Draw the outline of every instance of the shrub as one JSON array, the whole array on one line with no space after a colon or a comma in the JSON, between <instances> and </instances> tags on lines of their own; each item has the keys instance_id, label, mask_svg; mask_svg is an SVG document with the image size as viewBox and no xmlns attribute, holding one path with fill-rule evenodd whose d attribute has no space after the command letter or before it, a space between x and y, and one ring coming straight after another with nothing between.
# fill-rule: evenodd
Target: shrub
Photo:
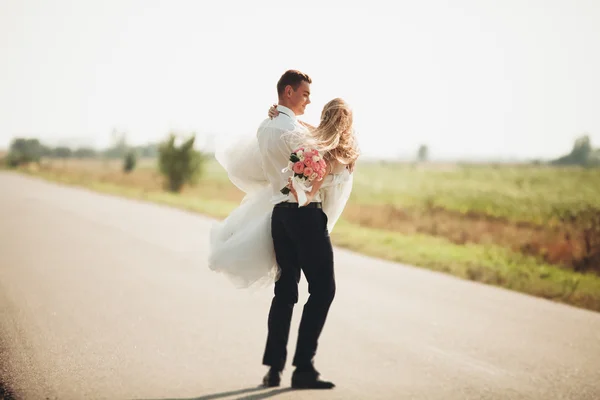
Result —
<instances>
[{"instance_id":1,"label":"shrub","mask_svg":"<svg viewBox=\"0 0 600 400\"><path fill-rule=\"evenodd\" d=\"M580 250L580 255L574 260L573 265L575 271L580 272L591 272L600 273L600 208L588 205L576 210L563 210L557 213L561 221L567 230L566 238L568 242L573 242L577 243Z\"/></svg>"},{"instance_id":2,"label":"shrub","mask_svg":"<svg viewBox=\"0 0 600 400\"><path fill-rule=\"evenodd\" d=\"M8 153L6 157L6 164L10 167L16 167L33 162L39 162L42 155L43 149L41 144L38 139L22 138L15 138L12 142Z\"/></svg>"},{"instance_id":3,"label":"shrub","mask_svg":"<svg viewBox=\"0 0 600 400\"><path fill-rule=\"evenodd\" d=\"M132 149L125 154L123 165L123 171L126 173L133 171L136 165L137 159L135 152Z\"/></svg>"},{"instance_id":4,"label":"shrub","mask_svg":"<svg viewBox=\"0 0 600 400\"><path fill-rule=\"evenodd\" d=\"M185 184L195 185L201 174L201 169L204 158L202 154L194 149L195 135L192 135L179 146L176 145L177 138L175 134L171 133L167 139L159 145L159 156L158 160L160 173L166 177L165 188L172 192L180 192L182 188Z\"/></svg>"}]
</instances>

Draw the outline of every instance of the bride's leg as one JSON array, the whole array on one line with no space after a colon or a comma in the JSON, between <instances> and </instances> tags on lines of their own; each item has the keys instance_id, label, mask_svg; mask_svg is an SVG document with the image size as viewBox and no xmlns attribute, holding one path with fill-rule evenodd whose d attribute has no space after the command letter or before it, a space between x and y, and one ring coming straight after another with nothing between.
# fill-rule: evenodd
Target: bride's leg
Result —
<instances>
[{"instance_id":1,"label":"bride's leg","mask_svg":"<svg viewBox=\"0 0 600 400\"><path fill-rule=\"evenodd\" d=\"M295 245L284 227L285 218L289 218L289 209L275 209L272 214L272 233L277 263L281 269L281 276L275 284L274 293L268 319L268 336L262 363L281 371L285 365L287 357L287 346L293 309L298 300L298 285L300 277L300 269Z\"/></svg>"}]
</instances>

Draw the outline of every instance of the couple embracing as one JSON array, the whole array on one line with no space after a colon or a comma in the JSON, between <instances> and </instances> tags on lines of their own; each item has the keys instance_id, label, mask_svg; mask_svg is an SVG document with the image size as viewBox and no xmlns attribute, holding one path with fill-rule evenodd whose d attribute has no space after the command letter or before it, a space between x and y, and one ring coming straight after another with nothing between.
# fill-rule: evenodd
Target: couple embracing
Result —
<instances>
[{"instance_id":1,"label":"couple embracing","mask_svg":"<svg viewBox=\"0 0 600 400\"><path fill-rule=\"evenodd\" d=\"M318 127L314 127L297 119L310 103L310 76L295 70L289 70L283 74L277 84L278 104L269 110L269 117L260 125L256 136L217 151L216 158L226 170L231 181L247 194L242 204L223 221L215 225L211 233L209 267L226 275L240 287L247 287L260 281L275 282L274 293L268 317L268 334L262 363L270 368L262 381L266 387L279 386L287 357L287 346L293 309L298 300L298 286L302 270L308 283L309 296L303 310L293 362L292 388L331 389L334 383L322 380L313 363L317 348L317 344L336 290L333 250L329 235L342 212L350 195L353 181L352 173L359 154L354 133L352 111L342 99L337 98L324 105ZM290 156L296 163L296 173L308 168L314 171L308 185L298 184L298 179L293 179L294 165L290 161ZM248 168L249 161L253 159L260 167Z\"/></svg>"}]
</instances>

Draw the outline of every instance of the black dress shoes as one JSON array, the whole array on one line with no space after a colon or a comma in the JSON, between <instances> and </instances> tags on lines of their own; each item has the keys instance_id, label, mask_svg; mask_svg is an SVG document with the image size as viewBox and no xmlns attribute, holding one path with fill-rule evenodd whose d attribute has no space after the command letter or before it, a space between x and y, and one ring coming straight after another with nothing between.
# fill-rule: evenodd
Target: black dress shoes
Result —
<instances>
[{"instance_id":1,"label":"black dress shoes","mask_svg":"<svg viewBox=\"0 0 600 400\"><path fill-rule=\"evenodd\" d=\"M325 381L319 379L320 373L313 368L305 369L297 368L294 372L292 376L292 388L297 389L331 389L336 386L331 382Z\"/></svg>"},{"instance_id":2,"label":"black dress shoes","mask_svg":"<svg viewBox=\"0 0 600 400\"><path fill-rule=\"evenodd\" d=\"M272 367L264 377L263 380L263 386L268 387L276 387L280 386L282 372L273 368Z\"/></svg>"}]
</instances>

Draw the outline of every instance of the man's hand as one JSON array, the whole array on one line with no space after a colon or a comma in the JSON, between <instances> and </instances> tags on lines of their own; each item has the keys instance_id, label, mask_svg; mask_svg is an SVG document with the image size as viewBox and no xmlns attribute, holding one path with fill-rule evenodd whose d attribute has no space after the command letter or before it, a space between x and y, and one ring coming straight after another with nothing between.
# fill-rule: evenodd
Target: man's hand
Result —
<instances>
[{"instance_id":1,"label":"man's hand","mask_svg":"<svg viewBox=\"0 0 600 400\"><path fill-rule=\"evenodd\" d=\"M297 193L292 184L292 177L289 177L288 179L288 183L287 187L291 190L290 191L293 195L297 203L298 201L298 197Z\"/></svg>"},{"instance_id":2,"label":"man's hand","mask_svg":"<svg viewBox=\"0 0 600 400\"><path fill-rule=\"evenodd\" d=\"M290 190L294 197L296 202L300 203L298 197L297 192L294 188L292 184L292 179L290 176L288 179L288 184L287 186ZM305 206L312 202L316 194L316 190L314 190L310 192L305 194L307 200L304 204L299 204L299 206Z\"/></svg>"}]
</instances>

